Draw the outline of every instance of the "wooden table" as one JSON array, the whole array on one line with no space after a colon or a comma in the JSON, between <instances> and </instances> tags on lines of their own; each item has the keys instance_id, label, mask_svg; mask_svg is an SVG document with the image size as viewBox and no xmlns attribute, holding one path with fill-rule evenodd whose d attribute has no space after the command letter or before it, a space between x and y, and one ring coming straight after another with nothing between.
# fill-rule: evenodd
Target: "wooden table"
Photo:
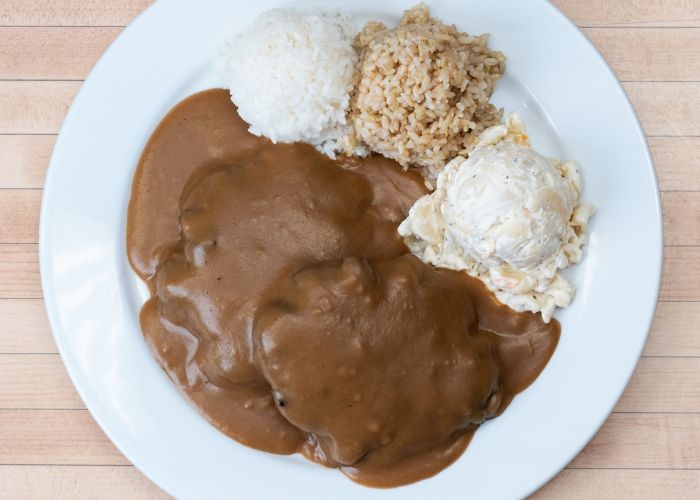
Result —
<instances>
[{"instance_id":1,"label":"wooden table","mask_svg":"<svg viewBox=\"0 0 700 500\"><path fill-rule=\"evenodd\" d=\"M41 297L37 252L39 209L47 162L64 115L87 73L107 46L150 1L146 0L0 0L0 498L157 498L166 496L120 454L91 418L66 375L49 330ZM664 206L665 236L664 278L654 328L642 358L626 392L599 434L565 470L534 497L539 498L700 498L700 0L556 0L556 4L582 28L616 71L642 120L656 163Z\"/></svg>"}]
</instances>

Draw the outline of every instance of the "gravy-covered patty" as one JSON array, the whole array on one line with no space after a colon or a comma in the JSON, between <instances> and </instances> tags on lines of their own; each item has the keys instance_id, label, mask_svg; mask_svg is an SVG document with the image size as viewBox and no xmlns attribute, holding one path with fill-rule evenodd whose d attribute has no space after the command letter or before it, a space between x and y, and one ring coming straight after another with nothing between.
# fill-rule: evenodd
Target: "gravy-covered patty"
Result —
<instances>
[{"instance_id":1,"label":"gravy-covered patty","mask_svg":"<svg viewBox=\"0 0 700 500\"><path fill-rule=\"evenodd\" d=\"M420 480L446 467L461 454L478 424L501 413L513 398L537 377L553 352L559 336L558 323L544 324L538 315L516 313L498 303L482 283L459 272L434 269L408 253L396 229L415 200L427 192L419 175L403 171L395 162L379 157L331 160L306 144L276 144L250 134L224 89L197 93L176 106L162 121L146 146L134 178L128 221L127 250L132 266L153 291L140 316L144 335L163 368L209 421L229 436L249 446L276 453L302 453L311 460L342 469L351 478L371 486L394 486Z\"/></svg>"}]
</instances>

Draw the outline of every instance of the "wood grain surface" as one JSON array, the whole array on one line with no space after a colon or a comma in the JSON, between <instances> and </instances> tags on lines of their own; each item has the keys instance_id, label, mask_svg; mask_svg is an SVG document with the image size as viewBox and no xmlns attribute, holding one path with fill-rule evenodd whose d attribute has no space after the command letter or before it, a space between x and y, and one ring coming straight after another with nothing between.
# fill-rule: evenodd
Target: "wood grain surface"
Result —
<instances>
[{"instance_id":1,"label":"wood grain surface","mask_svg":"<svg viewBox=\"0 0 700 500\"><path fill-rule=\"evenodd\" d=\"M55 136L74 97L94 63L124 27L149 4L149 0L0 0L0 285L0 498L166 498L162 492L130 464L96 426L69 380L52 339L43 306L38 267L38 225L43 183ZM664 277L654 325L643 356L622 398L598 434L565 470L533 496L538 499L575 499L700 498L700 207L700 0L555 0L555 4L579 26L610 63L639 114L655 160L664 209L665 237Z\"/></svg>"}]
</instances>

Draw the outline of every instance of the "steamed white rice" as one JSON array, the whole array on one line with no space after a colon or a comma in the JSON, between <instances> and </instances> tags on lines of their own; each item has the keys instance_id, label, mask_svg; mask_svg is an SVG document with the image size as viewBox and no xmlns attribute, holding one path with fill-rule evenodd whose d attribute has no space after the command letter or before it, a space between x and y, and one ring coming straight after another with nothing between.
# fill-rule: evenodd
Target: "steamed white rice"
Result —
<instances>
[{"instance_id":1,"label":"steamed white rice","mask_svg":"<svg viewBox=\"0 0 700 500\"><path fill-rule=\"evenodd\" d=\"M347 136L346 113L353 85L353 78L357 57L352 45L355 31L350 18L338 12L304 15L290 9L273 9L262 14L245 30L229 42L218 65L240 115L249 124L251 133L266 136L274 142L304 142L312 144L331 156L340 149L337 142Z\"/></svg>"}]
</instances>

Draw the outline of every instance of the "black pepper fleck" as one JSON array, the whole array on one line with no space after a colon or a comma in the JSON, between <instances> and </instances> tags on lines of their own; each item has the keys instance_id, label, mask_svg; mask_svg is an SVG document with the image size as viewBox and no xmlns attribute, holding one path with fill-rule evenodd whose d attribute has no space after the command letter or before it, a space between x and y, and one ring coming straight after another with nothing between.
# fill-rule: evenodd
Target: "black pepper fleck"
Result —
<instances>
[{"instance_id":1,"label":"black pepper fleck","mask_svg":"<svg viewBox=\"0 0 700 500\"><path fill-rule=\"evenodd\" d=\"M283 407L285 406L286 402L284 398L280 392L275 390L273 390L273 396L275 401L278 406Z\"/></svg>"}]
</instances>

